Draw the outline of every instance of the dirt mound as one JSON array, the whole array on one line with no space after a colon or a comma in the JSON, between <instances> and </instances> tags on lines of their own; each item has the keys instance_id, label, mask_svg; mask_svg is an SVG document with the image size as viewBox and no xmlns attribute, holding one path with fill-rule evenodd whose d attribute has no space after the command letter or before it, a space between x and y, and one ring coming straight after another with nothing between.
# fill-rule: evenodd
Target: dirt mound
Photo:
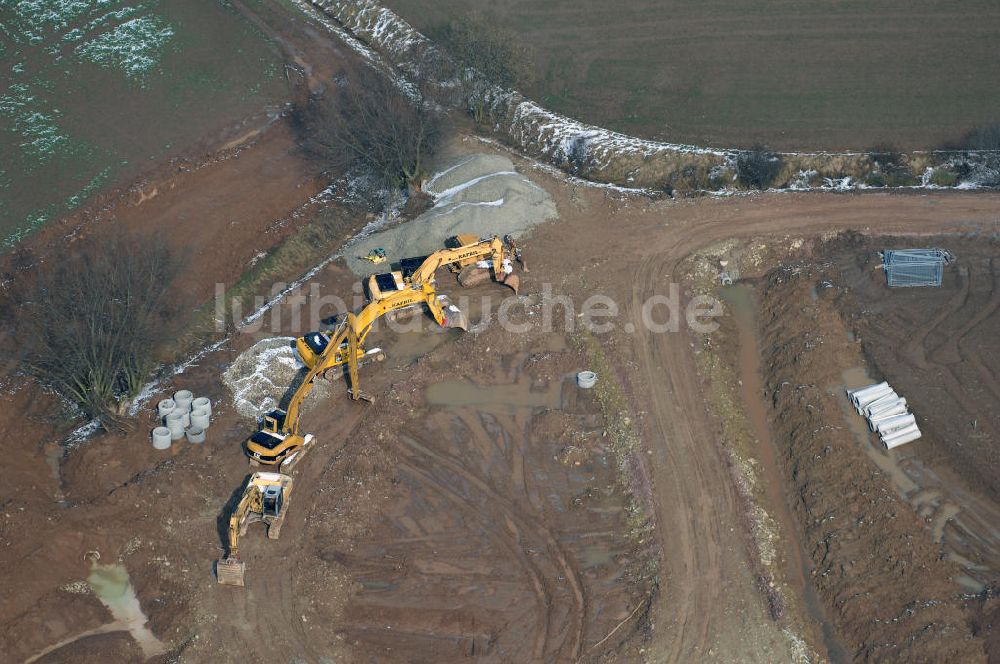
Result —
<instances>
[{"instance_id":1,"label":"dirt mound","mask_svg":"<svg viewBox=\"0 0 1000 664\"><path fill-rule=\"evenodd\" d=\"M278 406L290 393L289 388L299 380L304 366L298 358L293 345L294 339L290 337L274 337L258 342L242 353L222 375L222 380L233 396L233 406L240 415L254 420L265 412ZM314 391L321 392L326 391L325 382L319 381Z\"/></svg>"},{"instance_id":2,"label":"dirt mound","mask_svg":"<svg viewBox=\"0 0 1000 664\"><path fill-rule=\"evenodd\" d=\"M846 642L852 645L857 659L865 661L983 661L983 642L972 635L963 612L959 585L953 580L961 571L945 558L920 517L894 489L886 475L873 464L870 455L846 426L841 371L860 364L858 349L831 301L831 294L810 294L821 273L806 266L772 270L763 289L761 319L767 392L773 404L772 426L786 446L784 462L796 501L794 505L814 567L814 582Z\"/></svg>"},{"instance_id":3,"label":"dirt mound","mask_svg":"<svg viewBox=\"0 0 1000 664\"><path fill-rule=\"evenodd\" d=\"M460 233L484 236L508 234L520 235L535 225L556 216L556 207L547 192L517 172L509 159L501 155L475 154L464 158L432 177L426 185L426 191L435 197L435 206L412 221L372 235L354 245L345 260L355 275L364 276L380 270L361 258L377 247L384 248L391 263L406 257L426 255L442 247L447 238Z\"/></svg>"}]
</instances>

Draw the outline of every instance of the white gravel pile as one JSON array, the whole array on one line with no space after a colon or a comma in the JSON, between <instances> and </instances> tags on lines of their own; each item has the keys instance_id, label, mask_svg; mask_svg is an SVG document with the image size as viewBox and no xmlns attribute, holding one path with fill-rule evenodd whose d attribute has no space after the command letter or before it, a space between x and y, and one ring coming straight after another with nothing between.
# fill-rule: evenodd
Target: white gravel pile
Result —
<instances>
[{"instance_id":1,"label":"white gravel pile","mask_svg":"<svg viewBox=\"0 0 1000 664\"><path fill-rule=\"evenodd\" d=\"M232 393L234 407L241 416L254 419L277 406L304 367L298 358L293 345L294 339L290 337L275 337L258 342L241 354L223 374L223 382ZM329 389L325 381L319 380L312 391L321 395Z\"/></svg>"},{"instance_id":2,"label":"white gravel pile","mask_svg":"<svg viewBox=\"0 0 1000 664\"><path fill-rule=\"evenodd\" d=\"M410 222L371 235L351 247L345 258L350 269L360 277L386 270L385 264L377 266L361 259L376 247L385 248L389 263L394 263L403 258L426 255L443 247L446 239L457 234L467 233L483 237L508 234L518 237L533 226L556 216L556 206L546 191L515 171L513 164L507 157L490 154L475 154L464 158L430 178L424 190L435 198L435 206Z\"/></svg>"}]
</instances>

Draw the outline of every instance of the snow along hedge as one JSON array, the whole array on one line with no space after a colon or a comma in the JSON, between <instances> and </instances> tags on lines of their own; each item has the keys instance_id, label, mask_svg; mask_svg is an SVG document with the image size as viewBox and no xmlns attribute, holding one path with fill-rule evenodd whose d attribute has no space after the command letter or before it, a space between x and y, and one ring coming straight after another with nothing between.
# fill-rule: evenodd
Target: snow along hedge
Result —
<instances>
[{"instance_id":1,"label":"snow along hedge","mask_svg":"<svg viewBox=\"0 0 1000 664\"><path fill-rule=\"evenodd\" d=\"M736 163L740 150L708 148L646 140L586 124L546 110L514 90L503 89L483 81L475 71L464 71L463 80L438 81L438 87L447 103L463 108L485 107L494 133L522 152L555 165L571 174L611 184L679 192L747 188L738 181ZM1000 185L1000 152L937 151L906 153L894 157L891 169L881 165L867 153L781 153L782 168L771 187L794 189L842 189L896 187L973 188ZM439 47L393 12L373 0L309 0L359 40L375 49L408 76L434 71L455 71L454 63Z\"/></svg>"}]
</instances>

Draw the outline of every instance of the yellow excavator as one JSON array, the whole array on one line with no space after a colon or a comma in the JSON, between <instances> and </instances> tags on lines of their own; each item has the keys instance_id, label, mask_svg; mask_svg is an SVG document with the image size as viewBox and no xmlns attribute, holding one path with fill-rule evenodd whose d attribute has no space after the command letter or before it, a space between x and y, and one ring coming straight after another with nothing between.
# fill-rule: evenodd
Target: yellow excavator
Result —
<instances>
[{"instance_id":1,"label":"yellow excavator","mask_svg":"<svg viewBox=\"0 0 1000 664\"><path fill-rule=\"evenodd\" d=\"M291 397L287 409L276 408L263 415L260 427L246 442L246 452L252 465L278 465L282 471L290 471L303 456L314 439L312 434L301 434L299 428L301 405L314 387L316 378L331 365L326 361L336 355L339 364L348 363L352 397L357 398L361 396L357 386L357 368L360 357L364 355L358 343L356 318L349 313L335 344L331 344L322 355L324 361L313 365ZM343 349L339 342L342 337L344 345Z\"/></svg>"},{"instance_id":2,"label":"yellow excavator","mask_svg":"<svg viewBox=\"0 0 1000 664\"><path fill-rule=\"evenodd\" d=\"M225 557L217 562L216 569L217 583L223 585L244 586L245 564L240 558L238 550L238 539L244 535L250 524L261 520L267 525L267 538L278 539L292 493L293 481L291 477L280 473L256 472L249 479L239 502L229 517L227 551Z\"/></svg>"},{"instance_id":3,"label":"yellow excavator","mask_svg":"<svg viewBox=\"0 0 1000 664\"><path fill-rule=\"evenodd\" d=\"M314 438L311 434L302 435L299 430L299 416L302 403L313 387L316 377L325 377L333 369L347 365L350 383L349 393L353 399L373 400L359 389L358 364L372 354L381 359L379 348L365 352L362 345L377 319L392 312L424 303L439 326L467 329L468 324L464 313L435 291L433 274L440 266L453 265L463 269L476 266L483 257L491 257L493 277L517 291L519 284L517 275L512 274L511 258L521 262L520 251L508 235L502 240L495 236L487 240L463 243L463 236L458 236L458 245L438 251L421 260L411 274L404 278L401 272L389 273L397 287L383 289L369 282L371 301L360 313L347 315L336 328L325 332L311 332L296 340L296 350L309 372L291 398L287 409L274 409L263 416L260 428L246 442L246 451L253 464L278 465L282 471L287 471L300 461Z\"/></svg>"},{"instance_id":4,"label":"yellow excavator","mask_svg":"<svg viewBox=\"0 0 1000 664\"><path fill-rule=\"evenodd\" d=\"M367 283L368 296L373 302L389 296L394 292L410 288L417 288L426 283L433 283L436 270L446 265L459 271L459 283L465 286L474 285L472 275L476 271L487 274L491 273L495 280L513 289L516 295L519 288L519 277L513 273L513 261L517 260L523 267L521 252L511 236L507 235L502 240L496 236L481 241L470 235L456 235L447 244L453 245L422 258L401 260L399 271L371 275ZM480 262L484 262L487 267L479 267ZM474 279L476 284L482 279Z\"/></svg>"},{"instance_id":5,"label":"yellow excavator","mask_svg":"<svg viewBox=\"0 0 1000 664\"><path fill-rule=\"evenodd\" d=\"M348 313L338 326L328 333L314 332L299 338L296 343L297 351L309 371L290 399L287 409L274 409L263 416L260 428L246 442L246 451L252 464L279 465L282 471L289 471L301 460L314 439L313 434L300 434L299 423L302 403L314 387L316 379L339 367L347 365L351 398L372 401L372 397L360 390L358 369L361 362L372 357L379 360L383 356L378 348L366 352L361 345L377 319L391 312L419 304L426 304L438 324L444 327L467 327L464 314L436 292L432 284L425 284L418 289L399 291L381 300L369 303L359 314Z\"/></svg>"},{"instance_id":6,"label":"yellow excavator","mask_svg":"<svg viewBox=\"0 0 1000 664\"><path fill-rule=\"evenodd\" d=\"M348 324L347 319L331 332L311 332L297 339L296 346L299 356L307 367L321 366L320 375L347 362L351 355L348 349L348 328L352 328L359 346L363 343L377 319L390 313L413 306L425 304L436 322L442 327L467 329L468 324L464 313L449 302L446 296L438 295L432 283L428 282L421 285L388 292L373 300L359 313L355 316L353 326ZM365 357L365 351L358 349L358 359Z\"/></svg>"}]
</instances>

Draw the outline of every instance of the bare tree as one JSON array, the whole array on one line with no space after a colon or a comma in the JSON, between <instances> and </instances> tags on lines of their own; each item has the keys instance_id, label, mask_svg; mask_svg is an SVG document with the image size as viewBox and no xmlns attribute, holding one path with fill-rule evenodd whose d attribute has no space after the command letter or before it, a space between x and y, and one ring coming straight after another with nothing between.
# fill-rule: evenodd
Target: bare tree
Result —
<instances>
[{"instance_id":1,"label":"bare tree","mask_svg":"<svg viewBox=\"0 0 1000 664\"><path fill-rule=\"evenodd\" d=\"M485 119L488 87L493 86L508 88L530 85L534 77L534 69L530 51L520 43L516 36L500 27L497 21L479 13L472 13L461 18L433 27L429 32L430 36L448 52L461 66L473 71L472 78L459 74L466 87L467 102L476 121L481 122Z\"/></svg>"},{"instance_id":2,"label":"bare tree","mask_svg":"<svg viewBox=\"0 0 1000 664\"><path fill-rule=\"evenodd\" d=\"M314 96L296 111L296 121L304 135L306 148L335 168L346 169L352 167L376 176L392 188L400 188L406 183L418 188L425 171L426 162L434 153L440 141L441 123L439 115L425 99L419 88L411 88L409 96L386 76L367 68L358 68L339 78L334 89L321 96Z\"/></svg>"},{"instance_id":3,"label":"bare tree","mask_svg":"<svg viewBox=\"0 0 1000 664\"><path fill-rule=\"evenodd\" d=\"M105 426L121 425L128 406L155 366L153 349L162 338L162 331L170 316L169 286L179 270L179 260L162 243L116 238L102 243L79 241L38 266L11 290L9 305L14 323L13 343L22 369L78 407L88 417L101 419Z\"/></svg>"},{"instance_id":4,"label":"bare tree","mask_svg":"<svg viewBox=\"0 0 1000 664\"><path fill-rule=\"evenodd\" d=\"M753 149L739 153L736 158L736 170L739 180L746 186L753 189L766 190L774 183L782 168L782 159L780 154L772 152L761 146L755 146Z\"/></svg>"}]
</instances>

